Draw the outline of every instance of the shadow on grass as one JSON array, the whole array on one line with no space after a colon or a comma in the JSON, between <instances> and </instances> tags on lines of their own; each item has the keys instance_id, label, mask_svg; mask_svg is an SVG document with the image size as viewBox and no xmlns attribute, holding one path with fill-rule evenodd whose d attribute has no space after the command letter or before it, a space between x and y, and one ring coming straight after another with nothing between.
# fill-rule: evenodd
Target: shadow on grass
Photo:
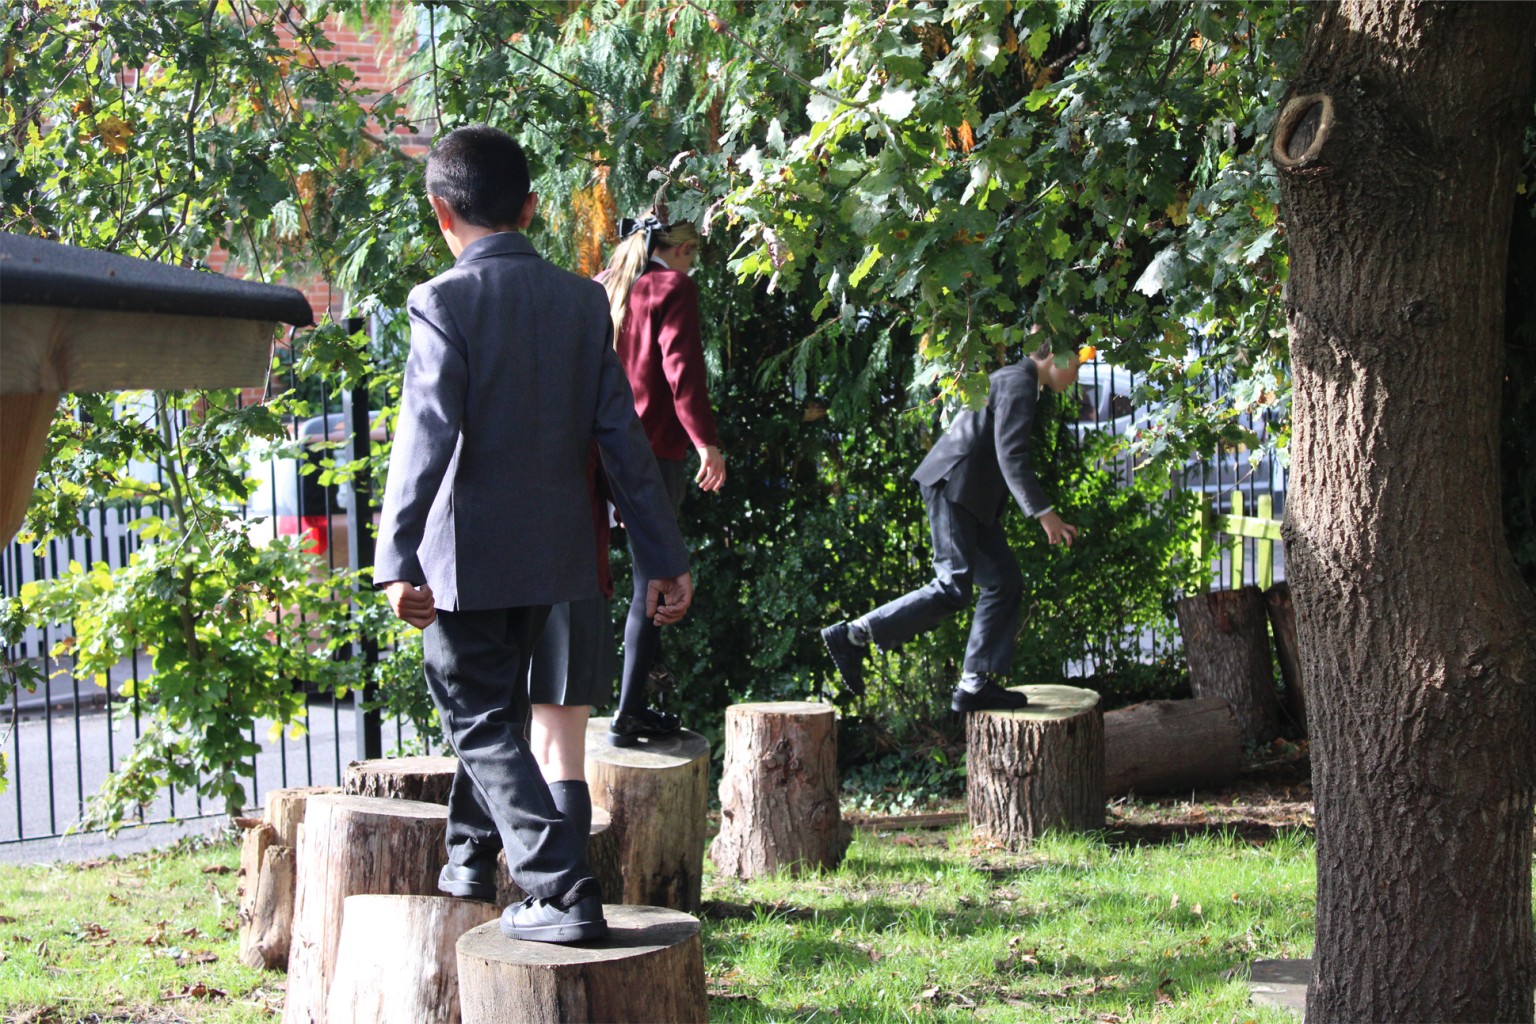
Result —
<instances>
[{"instance_id":1,"label":"shadow on grass","mask_svg":"<svg viewBox=\"0 0 1536 1024\"><path fill-rule=\"evenodd\" d=\"M1219 840L1235 838L1251 845L1264 845L1293 836L1312 836L1314 831L1312 827L1293 823L1278 824L1246 820L1206 823L1142 823L1122 822L1102 834L1106 845L1117 848L1183 843L1196 838Z\"/></svg>"}]
</instances>

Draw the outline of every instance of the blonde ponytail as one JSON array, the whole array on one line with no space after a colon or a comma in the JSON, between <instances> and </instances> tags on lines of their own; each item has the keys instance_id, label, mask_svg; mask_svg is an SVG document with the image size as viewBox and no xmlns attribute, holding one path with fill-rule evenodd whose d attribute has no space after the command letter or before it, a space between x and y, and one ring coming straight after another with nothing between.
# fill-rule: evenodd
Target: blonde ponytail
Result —
<instances>
[{"instance_id":1,"label":"blonde ponytail","mask_svg":"<svg viewBox=\"0 0 1536 1024\"><path fill-rule=\"evenodd\" d=\"M669 211L663 185L656 193L652 210L635 222L616 247L602 279L610 301L610 313L613 321L615 345L626 314L628 299L635 281L645 270L654 251L673 248L688 242L700 243L700 231L690 222L668 224Z\"/></svg>"}]
</instances>

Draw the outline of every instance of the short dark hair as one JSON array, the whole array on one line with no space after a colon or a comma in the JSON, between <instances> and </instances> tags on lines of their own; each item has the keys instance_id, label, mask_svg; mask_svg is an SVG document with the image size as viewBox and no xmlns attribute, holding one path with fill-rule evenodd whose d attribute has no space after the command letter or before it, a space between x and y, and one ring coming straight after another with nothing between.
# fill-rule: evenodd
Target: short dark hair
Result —
<instances>
[{"instance_id":1,"label":"short dark hair","mask_svg":"<svg viewBox=\"0 0 1536 1024\"><path fill-rule=\"evenodd\" d=\"M456 129L446 135L432 148L427 160L426 185L428 193L444 200L468 223L484 228L503 229L513 227L520 215L531 185L526 155L520 145L504 132L484 123Z\"/></svg>"}]
</instances>

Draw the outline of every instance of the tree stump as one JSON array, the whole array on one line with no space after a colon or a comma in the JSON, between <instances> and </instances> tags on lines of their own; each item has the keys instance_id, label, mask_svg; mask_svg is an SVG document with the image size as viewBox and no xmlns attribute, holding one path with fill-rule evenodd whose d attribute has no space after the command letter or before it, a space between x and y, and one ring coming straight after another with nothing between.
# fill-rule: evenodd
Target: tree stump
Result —
<instances>
[{"instance_id":1,"label":"tree stump","mask_svg":"<svg viewBox=\"0 0 1536 1024\"><path fill-rule=\"evenodd\" d=\"M835 710L826 704L807 702L740 703L727 708L725 722L725 763L719 790L722 810L721 828L709 851L718 871L743 879L759 878L786 869L795 874L806 868L834 868L841 862L853 832L840 817Z\"/></svg>"},{"instance_id":2,"label":"tree stump","mask_svg":"<svg viewBox=\"0 0 1536 1024\"><path fill-rule=\"evenodd\" d=\"M1228 703L1219 697L1194 700L1149 701L1104 714L1105 795L1166 793L1222 786L1234 779L1242 765L1242 738Z\"/></svg>"},{"instance_id":3,"label":"tree stump","mask_svg":"<svg viewBox=\"0 0 1536 1024\"><path fill-rule=\"evenodd\" d=\"M1274 639L1276 654L1284 687L1286 713L1304 737L1307 733L1307 719L1305 686L1300 666L1294 607L1287 582L1281 582L1274 585L1263 593Z\"/></svg>"},{"instance_id":4,"label":"tree stump","mask_svg":"<svg viewBox=\"0 0 1536 1024\"><path fill-rule=\"evenodd\" d=\"M496 907L484 902L442 896L362 895L346 897L334 975L325 1005L329 1024L460 1024L456 942L466 931L499 917Z\"/></svg>"},{"instance_id":5,"label":"tree stump","mask_svg":"<svg viewBox=\"0 0 1536 1024\"><path fill-rule=\"evenodd\" d=\"M610 817L605 809L594 805L588 844L588 860L599 883L605 900L611 897L616 900L623 887L618 848ZM498 852L496 905L503 907L522 900L527 895L512 879L506 863L505 853Z\"/></svg>"},{"instance_id":6,"label":"tree stump","mask_svg":"<svg viewBox=\"0 0 1536 1024\"><path fill-rule=\"evenodd\" d=\"M444 756L411 757L375 759L349 762L344 774L343 789L347 794L374 797L413 800L446 805L457 765L457 758Z\"/></svg>"},{"instance_id":7,"label":"tree stump","mask_svg":"<svg viewBox=\"0 0 1536 1024\"><path fill-rule=\"evenodd\" d=\"M339 787L317 786L313 787L289 787L272 790L267 793L265 819L277 831L277 842L293 849L297 846L298 826L305 821L307 802L314 797L341 793Z\"/></svg>"},{"instance_id":8,"label":"tree stump","mask_svg":"<svg viewBox=\"0 0 1536 1024\"><path fill-rule=\"evenodd\" d=\"M1097 692L1058 684L1015 687L1030 696L1030 705L1017 711L979 711L966 716L968 753L967 812L974 832L1013 847L1026 846L1049 829L1080 831L1102 828L1104 820L1104 731Z\"/></svg>"},{"instance_id":9,"label":"tree stump","mask_svg":"<svg viewBox=\"0 0 1536 1024\"><path fill-rule=\"evenodd\" d=\"M708 1004L698 920L678 911L648 906L609 905L605 908L611 937L593 946L568 946L511 940L502 935L496 923L488 923L463 934L458 943L459 985L463 1024L552 1024L568 1022L707 1022Z\"/></svg>"},{"instance_id":10,"label":"tree stump","mask_svg":"<svg viewBox=\"0 0 1536 1024\"><path fill-rule=\"evenodd\" d=\"M314 796L338 792L337 787L294 787L270 790L266 796L266 819L238 819L245 828L238 884L239 955L242 962L257 969L287 969L294 904L294 852L307 801Z\"/></svg>"},{"instance_id":11,"label":"tree stump","mask_svg":"<svg viewBox=\"0 0 1536 1024\"><path fill-rule=\"evenodd\" d=\"M1279 702L1274 686L1271 651L1264 598L1257 587L1249 586L1236 590L1218 591L1187 597L1176 601L1176 611L1189 667L1193 695L1198 698L1222 697L1230 703L1245 744L1265 744L1279 733Z\"/></svg>"},{"instance_id":12,"label":"tree stump","mask_svg":"<svg viewBox=\"0 0 1536 1024\"><path fill-rule=\"evenodd\" d=\"M324 1024L325 997L334 973L335 956L341 933L344 899L355 894L437 895L437 875L445 860L446 806L424 802L329 794L310 800L297 857L297 886L284 1021L290 1024Z\"/></svg>"},{"instance_id":13,"label":"tree stump","mask_svg":"<svg viewBox=\"0 0 1536 1024\"><path fill-rule=\"evenodd\" d=\"M593 718L588 722L586 768L593 805L608 810L620 865L621 890L603 895L612 902L664 907L695 913L700 907L708 793L709 742L687 729L670 738L616 749L607 742L608 718Z\"/></svg>"}]
</instances>

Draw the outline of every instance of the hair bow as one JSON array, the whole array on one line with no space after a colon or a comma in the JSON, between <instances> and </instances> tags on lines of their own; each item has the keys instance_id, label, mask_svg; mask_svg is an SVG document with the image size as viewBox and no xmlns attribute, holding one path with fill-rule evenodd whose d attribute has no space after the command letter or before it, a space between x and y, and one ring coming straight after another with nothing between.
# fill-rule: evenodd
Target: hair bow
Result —
<instances>
[{"instance_id":1,"label":"hair bow","mask_svg":"<svg viewBox=\"0 0 1536 1024\"><path fill-rule=\"evenodd\" d=\"M645 232L647 255L653 250L655 243L654 237L656 233L665 233L669 226L663 222L652 212L641 218L622 218L619 223L619 235L622 240L639 231Z\"/></svg>"}]
</instances>

